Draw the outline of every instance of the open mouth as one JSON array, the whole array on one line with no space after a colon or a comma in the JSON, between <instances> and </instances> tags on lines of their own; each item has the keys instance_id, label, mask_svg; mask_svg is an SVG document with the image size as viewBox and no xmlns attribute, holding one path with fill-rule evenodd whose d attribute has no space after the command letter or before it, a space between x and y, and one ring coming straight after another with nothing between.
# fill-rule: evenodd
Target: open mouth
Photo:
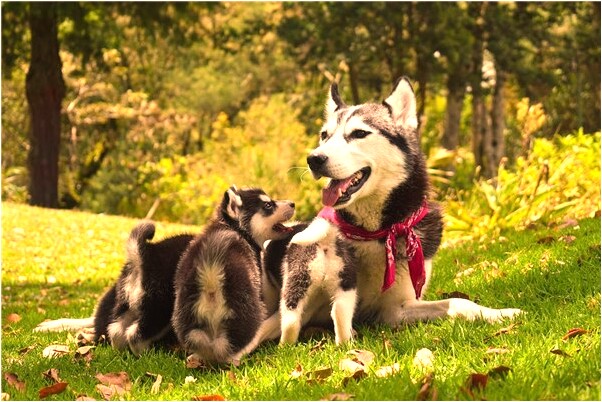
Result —
<instances>
[{"instance_id":1,"label":"open mouth","mask_svg":"<svg viewBox=\"0 0 602 402\"><path fill-rule=\"evenodd\" d=\"M351 197L355 193L362 187L369 177L371 173L371 169L368 167L364 167L349 177L344 179L331 179L327 187L322 190L322 201L325 206L333 206L340 205L347 202Z\"/></svg>"},{"instance_id":2,"label":"open mouth","mask_svg":"<svg viewBox=\"0 0 602 402\"><path fill-rule=\"evenodd\" d=\"M291 227L285 226L284 224L280 223L276 223L276 224L272 226L272 230L277 233L288 233L293 231L293 228Z\"/></svg>"}]
</instances>

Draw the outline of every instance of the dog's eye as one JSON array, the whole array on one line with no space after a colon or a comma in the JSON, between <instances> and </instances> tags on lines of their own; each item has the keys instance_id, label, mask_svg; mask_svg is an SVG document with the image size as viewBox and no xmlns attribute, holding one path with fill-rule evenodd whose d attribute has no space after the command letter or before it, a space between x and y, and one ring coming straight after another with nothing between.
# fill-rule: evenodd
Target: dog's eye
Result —
<instances>
[{"instance_id":1,"label":"dog's eye","mask_svg":"<svg viewBox=\"0 0 602 402\"><path fill-rule=\"evenodd\" d=\"M364 138L370 134L370 132L369 131L361 130L357 129L359 130L355 130L350 133L349 137L355 139L359 139Z\"/></svg>"},{"instance_id":2,"label":"dog's eye","mask_svg":"<svg viewBox=\"0 0 602 402\"><path fill-rule=\"evenodd\" d=\"M328 136L328 133L326 131L322 131L320 134L320 136L321 140L325 140Z\"/></svg>"},{"instance_id":3,"label":"dog's eye","mask_svg":"<svg viewBox=\"0 0 602 402\"><path fill-rule=\"evenodd\" d=\"M272 202L267 202L265 203L264 203L263 207L265 210L269 210L273 209L274 205L274 203Z\"/></svg>"}]
</instances>

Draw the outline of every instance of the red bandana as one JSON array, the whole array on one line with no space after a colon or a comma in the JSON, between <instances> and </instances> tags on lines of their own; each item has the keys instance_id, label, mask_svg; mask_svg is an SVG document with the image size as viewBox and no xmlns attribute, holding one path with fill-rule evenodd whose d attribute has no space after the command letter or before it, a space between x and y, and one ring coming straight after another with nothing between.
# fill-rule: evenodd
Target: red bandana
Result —
<instances>
[{"instance_id":1,"label":"red bandana","mask_svg":"<svg viewBox=\"0 0 602 402\"><path fill-rule=\"evenodd\" d=\"M420 298L421 293L426 277L422 247L420 238L414 232L413 227L423 219L429 211L425 200L419 209L413 213L410 217L403 221L394 224L389 228L371 232L346 222L337 212L333 207L325 207L319 212L318 216L329 221L337 226L348 239L366 241L381 239L386 238L385 246L387 261L382 289L383 292L389 289L395 281L395 263L397 237L401 236L405 237L406 245L406 254L408 261L410 275L417 299Z\"/></svg>"}]
</instances>

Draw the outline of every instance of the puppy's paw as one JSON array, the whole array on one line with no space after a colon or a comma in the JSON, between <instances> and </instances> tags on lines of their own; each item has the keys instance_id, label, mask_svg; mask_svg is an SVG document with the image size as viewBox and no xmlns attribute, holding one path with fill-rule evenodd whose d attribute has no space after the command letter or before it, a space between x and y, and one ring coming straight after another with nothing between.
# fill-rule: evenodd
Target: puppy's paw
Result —
<instances>
[{"instance_id":1,"label":"puppy's paw","mask_svg":"<svg viewBox=\"0 0 602 402\"><path fill-rule=\"evenodd\" d=\"M295 244L305 246L318 242L326 237L327 237L330 227L330 223L324 219L320 218L315 218L312 222L306 229L300 232L293 236L291 240L291 244Z\"/></svg>"},{"instance_id":2,"label":"puppy's paw","mask_svg":"<svg viewBox=\"0 0 602 402\"><path fill-rule=\"evenodd\" d=\"M487 321L491 323L498 323L503 321L507 319L512 319L518 316L527 313L519 309L513 308L507 308L503 309L490 309L483 313L482 317Z\"/></svg>"}]
</instances>

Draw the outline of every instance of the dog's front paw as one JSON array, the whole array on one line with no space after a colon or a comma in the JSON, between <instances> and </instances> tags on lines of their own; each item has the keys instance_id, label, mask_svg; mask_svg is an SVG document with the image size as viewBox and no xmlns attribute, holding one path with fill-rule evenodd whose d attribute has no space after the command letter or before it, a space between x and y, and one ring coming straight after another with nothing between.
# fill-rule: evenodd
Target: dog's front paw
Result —
<instances>
[{"instance_id":1,"label":"dog's front paw","mask_svg":"<svg viewBox=\"0 0 602 402\"><path fill-rule=\"evenodd\" d=\"M291 244L295 244L305 246L318 242L323 239L327 236L330 228L329 222L324 219L320 218L315 218L311 223L306 229L300 232L293 236L291 240Z\"/></svg>"},{"instance_id":2,"label":"dog's front paw","mask_svg":"<svg viewBox=\"0 0 602 402\"><path fill-rule=\"evenodd\" d=\"M512 319L518 316L527 313L519 309L513 308L507 308L503 309L489 309L483 313L483 318L487 321L491 323L497 323L503 321L507 319Z\"/></svg>"}]
</instances>

